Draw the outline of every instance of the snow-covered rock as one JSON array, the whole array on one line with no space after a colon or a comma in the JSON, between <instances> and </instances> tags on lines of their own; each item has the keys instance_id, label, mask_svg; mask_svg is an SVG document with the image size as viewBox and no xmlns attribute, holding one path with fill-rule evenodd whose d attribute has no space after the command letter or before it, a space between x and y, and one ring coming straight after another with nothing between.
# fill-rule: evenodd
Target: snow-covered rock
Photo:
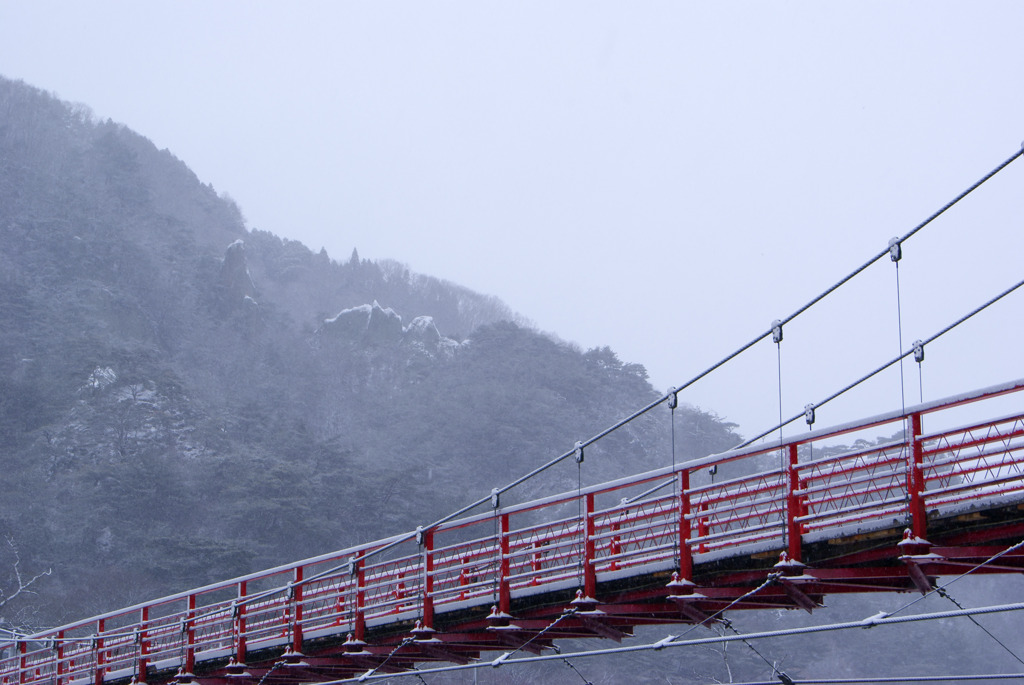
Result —
<instances>
[{"instance_id":1,"label":"snow-covered rock","mask_svg":"<svg viewBox=\"0 0 1024 685\"><path fill-rule=\"evenodd\" d=\"M117 376L113 369L109 367L96 367L87 379L83 389L87 389L96 391L104 389L117 381Z\"/></svg>"},{"instance_id":2,"label":"snow-covered rock","mask_svg":"<svg viewBox=\"0 0 1024 685\"><path fill-rule=\"evenodd\" d=\"M409 341L418 341L430 346L435 346L439 344L442 337L436 327L433 317L429 316L419 316L412 320L404 330L405 339Z\"/></svg>"},{"instance_id":3,"label":"snow-covered rock","mask_svg":"<svg viewBox=\"0 0 1024 685\"><path fill-rule=\"evenodd\" d=\"M459 346L457 342L441 335L432 316L417 316L405 327L402 323L402 317L391 308L386 308L375 302L345 309L334 316L324 320L321 333L325 341L345 342L375 348L391 348L404 350L404 354L409 356L408 363L412 363L414 359L435 359L439 355L450 357Z\"/></svg>"},{"instance_id":4,"label":"snow-covered rock","mask_svg":"<svg viewBox=\"0 0 1024 685\"><path fill-rule=\"evenodd\" d=\"M246 260L244 244L243 240L236 240L228 246L220 272L218 285L220 289L223 302L230 304L238 303L246 298L252 299L255 294L255 287Z\"/></svg>"}]
</instances>

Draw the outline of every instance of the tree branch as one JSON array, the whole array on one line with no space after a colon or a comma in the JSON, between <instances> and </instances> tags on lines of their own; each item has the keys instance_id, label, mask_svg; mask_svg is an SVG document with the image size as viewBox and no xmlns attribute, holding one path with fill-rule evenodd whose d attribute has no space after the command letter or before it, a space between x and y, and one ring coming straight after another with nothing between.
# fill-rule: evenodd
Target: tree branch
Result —
<instances>
[{"instance_id":1,"label":"tree branch","mask_svg":"<svg viewBox=\"0 0 1024 685\"><path fill-rule=\"evenodd\" d=\"M8 595L3 588L0 588L0 607L4 606L23 593L28 591L31 586L42 577L51 575L52 568L36 574L25 582L21 573L20 566L20 555L13 538L9 535L4 537L14 556L13 570L15 575L16 587L12 594Z\"/></svg>"}]
</instances>

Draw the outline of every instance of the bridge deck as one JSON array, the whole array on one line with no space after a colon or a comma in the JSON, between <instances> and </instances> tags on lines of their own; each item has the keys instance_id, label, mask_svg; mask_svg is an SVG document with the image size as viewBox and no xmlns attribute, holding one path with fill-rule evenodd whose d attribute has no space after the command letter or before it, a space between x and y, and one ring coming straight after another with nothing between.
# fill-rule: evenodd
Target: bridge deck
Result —
<instances>
[{"instance_id":1,"label":"bridge deck","mask_svg":"<svg viewBox=\"0 0 1024 685\"><path fill-rule=\"evenodd\" d=\"M1020 403L1022 380L762 446L752 447L442 524L438 526L175 595L50 630L7 644L0 662L0 685L148 682L287 683L330 680L367 672L396 672L426 661L464 663L489 650L543 650L562 638L596 637L621 641L639 625L706 622L723 609L815 608L831 593L927 590L936 576L961 573L1024 538L1024 409ZM856 449L830 455L819 446L833 439L883 427L907 437L881 443L855 442ZM1024 553L1013 552L981 570L992 574L1024 570ZM986 417L955 425L968 404ZM1008 401L1010 414L995 415Z\"/></svg>"}]
</instances>

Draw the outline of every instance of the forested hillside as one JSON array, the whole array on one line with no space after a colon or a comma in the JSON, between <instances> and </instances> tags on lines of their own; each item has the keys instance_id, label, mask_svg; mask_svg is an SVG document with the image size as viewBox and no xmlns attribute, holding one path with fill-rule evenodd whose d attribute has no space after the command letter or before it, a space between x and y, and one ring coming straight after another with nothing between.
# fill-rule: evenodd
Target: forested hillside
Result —
<instances>
[{"instance_id":1,"label":"forested hillside","mask_svg":"<svg viewBox=\"0 0 1024 685\"><path fill-rule=\"evenodd\" d=\"M389 262L362 261L356 251L339 261L263 230L249 229L234 202L198 180L183 162L128 129L18 82L0 79L0 460L0 532L18 547L22 570L53 568L21 606L5 607L7 620L46 625L405 530L432 520L550 459L656 397L642 366L622 363L608 348L583 351L534 330L499 301ZM589 483L665 464L670 459L667 412L650 418L588 455L584 477ZM712 414L688 407L680 424L679 459L727 448L737 436ZM547 492L575 485L576 468L546 480Z\"/></svg>"}]
</instances>

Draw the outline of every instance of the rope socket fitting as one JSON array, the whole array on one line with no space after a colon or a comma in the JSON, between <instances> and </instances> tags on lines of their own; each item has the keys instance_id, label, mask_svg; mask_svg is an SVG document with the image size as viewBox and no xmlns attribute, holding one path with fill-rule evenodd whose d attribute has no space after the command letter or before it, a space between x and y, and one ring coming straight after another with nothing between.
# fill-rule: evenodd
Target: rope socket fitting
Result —
<instances>
[{"instance_id":1,"label":"rope socket fitting","mask_svg":"<svg viewBox=\"0 0 1024 685\"><path fill-rule=\"evenodd\" d=\"M888 242L889 254L892 262L899 262L902 257L901 241L898 237L894 237Z\"/></svg>"}]
</instances>

